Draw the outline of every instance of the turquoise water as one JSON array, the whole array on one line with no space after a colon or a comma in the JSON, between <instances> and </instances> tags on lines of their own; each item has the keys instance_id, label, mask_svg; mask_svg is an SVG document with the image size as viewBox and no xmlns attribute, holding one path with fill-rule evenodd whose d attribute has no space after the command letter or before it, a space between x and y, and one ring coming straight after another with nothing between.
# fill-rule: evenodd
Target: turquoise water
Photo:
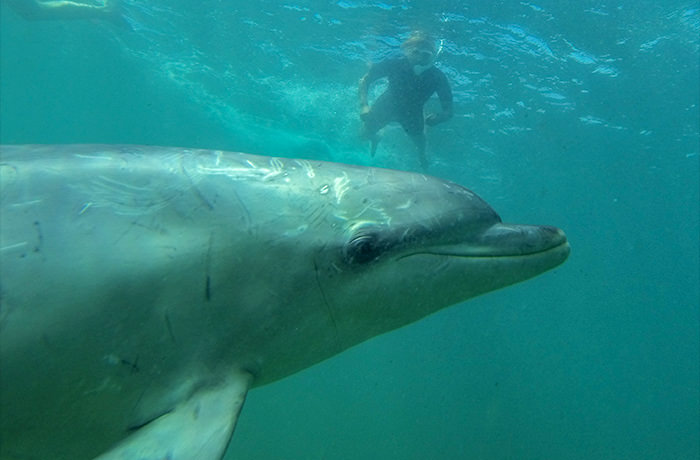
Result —
<instances>
[{"instance_id":1,"label":"turquoise water","mask_svg":"<svg viewBox=\"0 0 700 460\"><path fill-rule=\"evenodd\" d=\"M502 1L498 2L412 1L123 1L127 28L100 20L26 22L0 0L0 142L5 143L133 143L189 146L331 160L411 170L420 168L415 154L399 127L388 128L374 160L358 137L356 85L368 62L391 53L413 27L431 31L442 45L438 66L450 77L455 95L455 119L428 132L430 173L459 182L482 195L507 222L559 225L571 239L572 255L563 267L536 279L445 310L421 322L370 341L316 367L250 393L226 459L290 459L697 459L700 454L699 177L699 108L700 4L696 1Z\"/></svg>"}]
</instances>

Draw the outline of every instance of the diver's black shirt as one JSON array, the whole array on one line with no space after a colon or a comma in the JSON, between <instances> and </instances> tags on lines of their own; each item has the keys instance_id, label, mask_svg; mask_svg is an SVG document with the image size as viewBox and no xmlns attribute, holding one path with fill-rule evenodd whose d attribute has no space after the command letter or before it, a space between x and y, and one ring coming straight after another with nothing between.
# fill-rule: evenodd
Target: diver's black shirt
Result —
<instances>
[{"instance_id":1,"label":"diver's black shirt","mask_svg":"<svg viewBox=\"0 0 700 460\"><path fill-rule=\"evenodd\" d=\"M405 57L387 59L371 66L368 72L368 79L370 83L381 78L387 78L389 83L385 97L391 98L396 109L407 112L422 111L423 106L433 93L437 93L444 111L452 108L452 93L447 78L442 71L434 66L417 75L413 72L413 67Z\"/></svg>"}]
</instances>

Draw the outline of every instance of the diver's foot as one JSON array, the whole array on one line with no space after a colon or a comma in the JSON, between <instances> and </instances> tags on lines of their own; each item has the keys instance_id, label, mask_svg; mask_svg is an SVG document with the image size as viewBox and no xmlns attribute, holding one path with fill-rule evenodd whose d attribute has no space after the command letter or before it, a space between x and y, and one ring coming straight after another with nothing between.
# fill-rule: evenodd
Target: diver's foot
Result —
<instances>
[{"instance_id":1,"label":"diver's foot","mask_svg":"<svg viewBox=\"0 0 700 460\"><path fill-rule=\"evenodd\" d=\"M378 139L375 137L370 140L370 154L372 158L375 156L378 144Z\"/></svg>"},{"instance_id":2,"label":"diver's foot","mask_svg":"<svg viewBox=\"0 0 700 460\"><path fill-rule=\"evenodd\" d=\"M419 159L420 165L421 167L424 172L427 172L429 164L429 163L425 154L419 154Z\"/></svg>"},{"instance_id":3,"label":"diver's foot","mask_svg":"<svg viewBox=\"0 0 700 460\"><path fill-rule=\"evenodd\" d=\"M373 158L375 155L379 141L381 140L381 136L379 132L375 132L373 133L368 131L364 125L360 131L360 138L366 141L368 140L370 143L370 153Z\"/></svg>"}]
</instances>

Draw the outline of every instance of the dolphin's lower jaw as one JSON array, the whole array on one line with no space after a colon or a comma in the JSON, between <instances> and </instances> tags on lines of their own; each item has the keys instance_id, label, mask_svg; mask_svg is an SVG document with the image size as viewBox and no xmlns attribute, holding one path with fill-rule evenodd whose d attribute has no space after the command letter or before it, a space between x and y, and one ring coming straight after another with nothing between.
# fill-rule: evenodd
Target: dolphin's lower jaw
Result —
<instances>
[{"instance_id":1,"label":"dolphin's lower jaw","mask_svg":"<svg viewBox=\"0 0 700 460\"><path fill-rule=\"evenodd\" d=\"M350 270L336 282L329 281L324 291L338 331L342 350L378 335L415 322L442 309L462 303L467 300L530 279L556 267L565 261L571 250L564 232L556 228L497 224L468 243L436 246L380 258L370 264L366 271ZM391 284L381 283L391 272L400 273ZM350 309L347 300L351 298L354 305L352 318L346 314ZM498 235L503 239L504 249L497 246Z\"/></svg>"},{"instance_id":2,"label":"dolphin's lower jaw","mask_svg":"<svg viewBox=\"0 0 700 460\"><path fill-rule=\"evenodd\" d=\"M526 254L498 255L472 254L455 251L449 252L431 251L406 255L400 261L423 267L424 277L432 283L432 289L439 293L440 307L433 305L426 305L425 316L439 309L451 306L486 293L528 280L560 265L566 260L570 252L570 244L565 241L550 248ZM449 276L443 276L447 272L453 273ZM412 321L418 320L421 316L416 316Z\"/></svg>"},{"instance_id":3,"label":"dolphin's lower jaw","mask_svg":"<svg viewBox=\"0 0 700 460\"><path fill-rule=\"evenodd\" d=\"M570 249L565 233L557 227L504 224L499 223L459 244L429 247L403 255L402 257L407 257L419 254L427 254L457 257L485 258L504 257L524 257L546 253L553 254L553 262L559 259L558 255L563 257L556 265L566 259Z\"/></svg>"},{"instance_id":4,"label":"dolphin's lower jaw","mask_svg":"<svg viewBox=\"0 0 700 460\"><path fill-rule=\"evenodd\" d=\"M570 246L568 242L564 242L560 244L543 250L526 254L485 254L466 252L443 250L429 251L410 254L402 258L408 258L422 255L427 256L443 257L467 263L480 264L496 264L502 269L505 264L529 266L529 270L520 272L520 276L528 272L533 271L533 276L522 277L524 280L556 267L565 261L570 252Z\"/></svg>"}]
</instances>

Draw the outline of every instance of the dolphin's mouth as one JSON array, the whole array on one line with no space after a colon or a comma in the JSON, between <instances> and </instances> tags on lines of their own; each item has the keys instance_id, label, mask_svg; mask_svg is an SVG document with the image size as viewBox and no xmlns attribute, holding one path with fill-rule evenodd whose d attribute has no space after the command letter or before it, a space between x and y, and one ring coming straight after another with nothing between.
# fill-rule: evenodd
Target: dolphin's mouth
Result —
<instances>
[{"instance_id":1,"label":"dolphin's mouth","mask_svg":"<svg viewBox=\"0 0 700 460\"><path fill-rule=\"evenodd\" d=\"M457 249L453 250L429 250L404 254L397 258L398 260L417 255L426 255L452 257L477 259L525 257L539 255L543 255L547 253L554 253L566 251L567 257L571 247L567 241L562 244L540 251L525 253L515 253L509 254L505 253L501 254L491 254L477 251L461 250Z\"/></svg>"},{"instance_id":2,"label":"dolphin's mouth","mask_svg":"<svg viewBox=\"0 0 700 460\"><path fill-rule=\"evenodd\" d=\"M343 247L343 259L350 265L363 265L393 254L394 261L417 255L434 255L469 258L520 257L543 253L551 250L568 248L567 238L564 232L555 227L507 224L499 222L480 229L443 226L446 231L438 231L424 227L400 228L390 231L374 226L359 227Z\"/></svg>"},{"instance_id":3,"label":"dolphin's mouth","mask_svg":"<svg viewBox=\"0 0 700 460\"><path fill-rule=\"evenodd\" d=\"M565 252L568 256L569 244L563 231L555 227L544 226L515 225L498 223L492 226L477 236L458 243L424 247L417 250L402 254L399 259L421 254L428 255L475 258L518 257L534 255L549 252Z\"/></svg>"}]
</instances>

